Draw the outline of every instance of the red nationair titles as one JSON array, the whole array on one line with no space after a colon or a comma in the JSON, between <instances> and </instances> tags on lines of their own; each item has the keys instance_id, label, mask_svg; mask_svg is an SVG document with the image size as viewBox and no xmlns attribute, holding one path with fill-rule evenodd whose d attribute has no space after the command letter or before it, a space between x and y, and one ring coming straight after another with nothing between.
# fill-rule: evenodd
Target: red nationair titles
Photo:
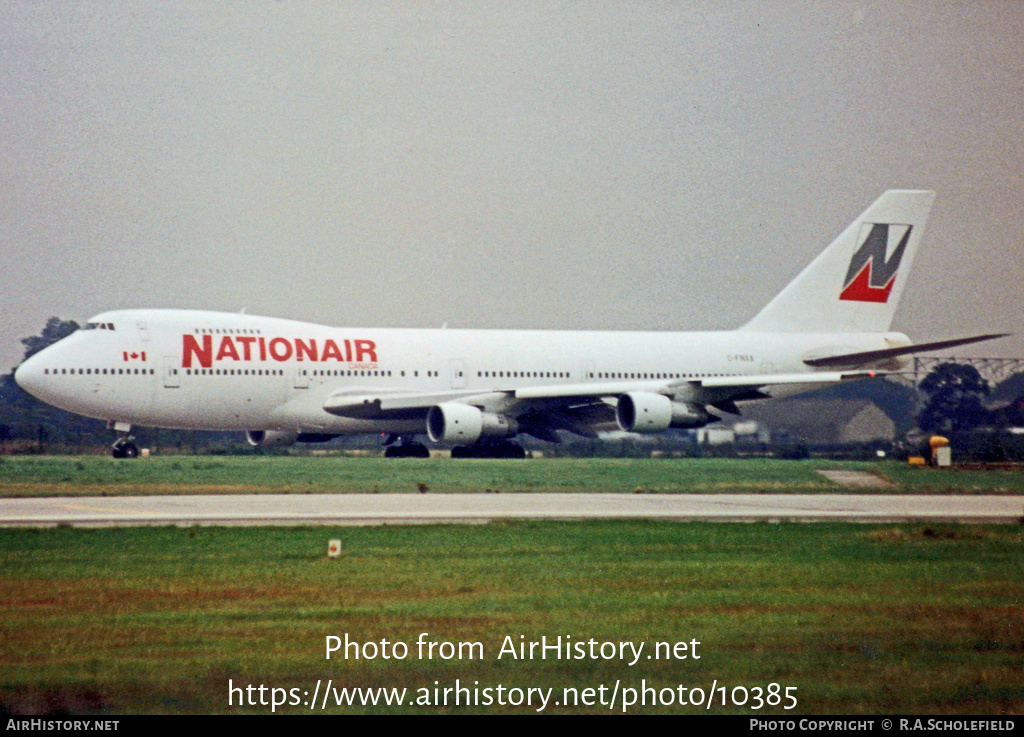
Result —
<instances>
[{"instance_id":1,"label":"red nationair titles","mask_svg":"<svg viewBox=\"0 0 1024 737\"><path fill-rule=\"evenodd\" d=\"M275 337L271 338L248 336L221 336L215 350L213 335L203 335L199 341L195 335L183 334L182 368L191 368L195 365L204 368L211 368L214 362L227 360L243 362L271 360L285 362L293 359L297 361L377 364L376 346L374 341L361 339L336 341L332 339L325 340Z\"/></svg>"}]
</instances>

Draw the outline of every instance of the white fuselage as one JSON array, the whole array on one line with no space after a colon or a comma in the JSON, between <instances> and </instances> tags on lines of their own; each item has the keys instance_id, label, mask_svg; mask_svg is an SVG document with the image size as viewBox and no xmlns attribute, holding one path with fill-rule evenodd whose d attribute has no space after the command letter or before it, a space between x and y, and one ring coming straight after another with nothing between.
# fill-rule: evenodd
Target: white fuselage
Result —
<instances>
[{"instance_id":1,"label":"white fuselage","mask_svg":"<svg viewBox=\"0 0 1024 737\"><path fill-rule=\"evenodd\" d=\"M910 342L900 333L768 333L745 331L691 332L636 332L339 328L251 315L181 310L127 310L98 314L81 330L30 358L16 370L18 383L44 401L79 414L118 423L168 428L214 430L280 430L310 433L423 433L423 418L360 419L329 414L323 407L330 394L464 392L485 394L526 388L598 384L633 386L725 376L814 373L803 361L821 355L883 349ZM808 390L804 385L779 387L774 396Z\"/></svg>"}]
</instances>

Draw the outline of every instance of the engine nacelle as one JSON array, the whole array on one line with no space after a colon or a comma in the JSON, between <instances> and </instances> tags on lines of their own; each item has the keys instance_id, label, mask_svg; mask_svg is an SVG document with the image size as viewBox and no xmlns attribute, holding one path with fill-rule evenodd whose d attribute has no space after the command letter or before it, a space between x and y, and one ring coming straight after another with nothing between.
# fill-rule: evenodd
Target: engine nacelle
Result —
<instances>
[{"instance_id":1,"label":"engine nacelle","mask_svg":"<svg viewBox=\"0 0 1024 737\"><path fill-rule=\"evenodd\" d=\"M282 447L289 446L297 442L299 434L297 431L272 431L246 431L246 437L251 446L270 448L271 447Z\"/></svg>"},{"instance_id":2,"label":"engine nacelle","mask_svg":"<svg viewBox=\"0 0 1024 737\"><path fill-rule=\"evenodd\" d=\"M647 392L630 392L619 397L616 412L616 417L619 427L625 431L639 433L657 432L672 428L697 428L708 424L712 418L705 408L698 404L672 401L669 397L659 394Z\"/></svg>"},{"instance_id":3,"label":"engine nacelle","mask_svg":"<svg viewBox=\"0 0 1024 737\"><path fill-rule=\"evenodd\" d=\"M515 436L518 432L518 423L513 419L500 415L484 412L474 406L456 403L445 403L433 406L428 412L426 420L428 436L434 442L474 443L481 437L507 438Z\"/></svg>"},{"instance_id":4,"label":"engine nacelle","mask_svg":"<svg viewBox=\"0 0 1024 737\"><path fill-rule=\"evenodd\" d=\"M258 447L285 447L297 443L324 443L336 438L339 434L319 433L301 433L297 431L247 431L246 436L250 445Z\"/></svg>"}]
</instances>

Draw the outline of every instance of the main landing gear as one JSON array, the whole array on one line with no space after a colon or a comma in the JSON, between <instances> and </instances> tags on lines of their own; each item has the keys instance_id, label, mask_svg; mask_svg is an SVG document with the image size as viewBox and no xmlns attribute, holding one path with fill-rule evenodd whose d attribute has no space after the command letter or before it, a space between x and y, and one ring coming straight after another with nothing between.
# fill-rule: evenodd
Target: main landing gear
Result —
<instances>
[{"instance_id":1,"label":"main landing gear","mask_svg":"<svg viewBox=\"0 0 1024 737\"><path fill-rule=\"evenodd\" d=\"M109 429L114 430L117 436L112 449L112 456L116 459L133 459L139 457L139 449L135 443L135 438L130 433L131 425L126 423L118 422L110 422L108 425Z\"/></svg>"},{"instance_id":2,"label":"main landing gear","mask_svg":"<svg viewBox=\"0 0 1024 737\"><path fill-rule=\"evenodd\" d=\"M527 455L525 449L517 443L504 441L500 442L489 442L463 446L456 446L451 449L451 459L468 459L472 458L489 459L525 459ZM390 435L385 441L386 450L384 454L386 458L400 458L404 457L421 458L429 458L429 452L426 446L415 441L413 436L404 436Z\"/></svg>"},{"instance_id":3,"label":"main landing gear","mask_svg":"<svg viewBox=\"0 0 1024 737\"><path fill-rule=\"evenodd\" d=\"M385 454L385 458L400 458L404 457L421 458L429 458L430 454L428 449L425 445L415 442L412 436L399 436L391 435L385 442L386 447Z\"/></svg>"},{"instance_id":4,"label":"main landing gear","mask_svg":"<svg viewBox=\"0 0 1024 737\"><path fill-rule=\"evenodd\" d=\"M122 438L118 438L115 442L112 449L112 455L114 459L137 458L139 454L139 450L135 443L133 436L127 436Z\"/></svg>"},{"instance_id":5,"label":"main landing gear","mask_svg":"<svg viewBox=\"0 0 1024 737\"><path fill-rule=\"evenodd\" d=\"M465 446L456 446L451 449L451 458L455 459L466 458L511 459L523 459L527 458L525 449L516 443L510 442L499 442L495 443L484 443Z\"/></svg>"}]
</instances>

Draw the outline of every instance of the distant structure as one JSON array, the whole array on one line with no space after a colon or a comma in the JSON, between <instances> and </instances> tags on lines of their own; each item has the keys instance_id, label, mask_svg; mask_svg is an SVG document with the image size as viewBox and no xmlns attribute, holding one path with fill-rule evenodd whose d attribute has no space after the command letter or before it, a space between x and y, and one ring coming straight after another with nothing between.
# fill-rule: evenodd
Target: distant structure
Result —
<instances>
[{"instance_id":1,"label":"distant structure","mask_svg":"<svg viewBox=\"0 0 1024 737\"><path fill-rule=\"evenodd\" d=\"M872 402L864 399L844 400L787 399L744 408L744 418L758 423L770 429L773 439L786 437L817 445L836 445L871 442L878 440L892 441L895 435L895 425L891 418Z\"/></svg>"},{"instance_id":2,"label":"distant structure","mask_svg":"<svg viewBox=\"0 0 1024 737\"><path fill-rule=\"evenodd\" d=\"M987 381L993 391L989 396L982 400L985 407L995 413L995 421L999 424L1019 427L1024 426L1024 358L1015 358L913 357L913 373L898 374L891 377L906 385L917 387L923 379L940 365L946 363L969 365L976 369L983 380Z\"/></svg>"},{"instance_id":3,"label":"distant structure","mask_svg":"<svg viewBox=\"0 0 1024 737\"><path fill-rule=\"evenodd\" d=\"M718 425L697 430L697 442L712 445L737 442L762 443L797 441L812 445L840 445L878 441L892 441L895 436L895 422L871 400L861 399L844 400L830 399L784 399L743 407L743 421L735 423L732 427Z\"/></svg>"}]
</instances>

